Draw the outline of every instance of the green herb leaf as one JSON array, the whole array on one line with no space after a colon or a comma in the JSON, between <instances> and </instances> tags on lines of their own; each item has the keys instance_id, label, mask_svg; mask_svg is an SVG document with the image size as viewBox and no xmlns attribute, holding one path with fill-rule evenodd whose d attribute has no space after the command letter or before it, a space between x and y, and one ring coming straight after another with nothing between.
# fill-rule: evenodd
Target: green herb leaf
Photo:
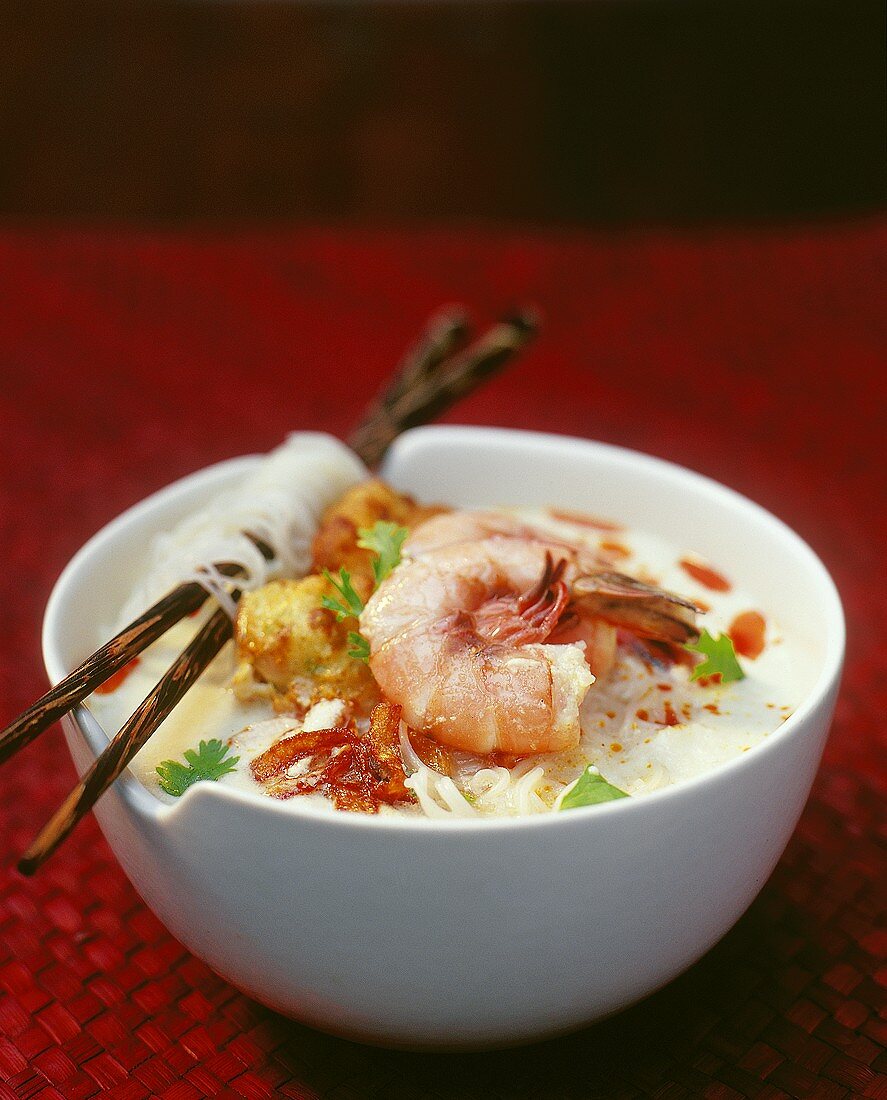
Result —
<instances>
[{"instance_id":1,"label":"green herb leaf","mask_svg":"<svg viewBox=\"0 0 887 1100\"><path fill-rule=\"evenodd\" d=\"M623 798L629 797L625 792L614 786L603 778L596 767L589 765L582 774L579 779L562 801L560 809L564 810L584 806L588 806Z\"/></svg>"},{"instance_id":2,"label":"green herb leaf","mask_svg":"<svg viewBox=\"0 0 887 1100\"><path fill-rule=\"evenodd\" d=\"M350 647L347 653L350 657L368 662L370 654L370 648L368 640L357 632L353 631L348 633L348 640Z\"/></svg>"},{"instance_id":3,"label":"green herb leaf","mask_svg":"<svg viewBox=\"0 0 887 1100\"><path fill-rule=\"evenodd\" d=\"M339 579L334 578L327 569L323 569L323 574L339 594L339 599L324 596L321 602L323 607L334 611L339 622L348 617L358 617L364 608L364 603L351 584L350 574L343 567L339 572Z\"/></svg>"},{"instance_id":4,"label":"green herb leaf","mask_svg":"<svg viewBox=\"0 0 887 1100\"><path fill-rule=\"evenodd\" d=\"M167 760L160 763L156 768L161 788L169 795L179 797L193 784L202 780L216 781L233 770L240 756L227 756L231 749L217 738L209 741L200 741L197 750L189 749L183 753L188 766L177 761Z\"/></svg>"},{"instance_id":5,"label":"green herb leaf","mask_svg":"<svg viewBox=\"0 0 887 1100\"><path fill-rule=\"evenodd\" d=\"M372 551L377 555L372 562L373 572L376 586L383 581L400 561L402 545L408 533L407 529L393 523L379 521L372 527L358 530L358 546ZM358 617L364 609L364 603L351 583L351 576L345 568L340 568L338 580L326 569L322 572L338 594L338 598L324 596L321 601L323 607L335 612L338 622L350 617ZM348 655L354 659L369 661L370 649L368 641L355 630L348 633L349 648Z\"/></svg>"},{"instance_id":6,"label":"green herb leaf","mask_svg":"<svg viewBox=\"0 0 887 1100\"><path fill-rule=\"evenodd\" d=\"M376 585L386 578L400 561L402 545L408 534L408 530L391 522L377 521L372 528L363 528L358 531L358 546L375 552L377 557L372 563Z\"/></svg>"},{"instance_id":7,"label":"green herb leaf","mask_svg":"<svg viewBox=\"0 0 887 1100\"><path fill-rule=\"evenodd\" d=\"M722 634L715 638L705 628L695 644L687 644L683 647L691 652L702 654L706 658L694 667L691 674L691 680L697 680L704 677L720 676L721 683L742 680L746 676L737 660L732 640L726 635Z\"/></svg>"}]
</instances>

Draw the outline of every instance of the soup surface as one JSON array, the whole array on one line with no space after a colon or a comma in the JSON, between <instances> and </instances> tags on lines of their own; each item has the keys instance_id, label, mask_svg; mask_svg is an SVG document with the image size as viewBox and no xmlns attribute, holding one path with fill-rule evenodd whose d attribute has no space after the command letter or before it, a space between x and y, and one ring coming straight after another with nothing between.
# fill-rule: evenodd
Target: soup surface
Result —
<instances>
[{"instance_id":1,"label":"soup surface","mask_svg":"<svg viewBox=\"0 0 887 1100\"><path fill-rule=\"evenodd\" d=\"M230 643L134 760L132 771L160 799L175 801L163 788L157 766L168 760L180 761L203 740L220 739L234 764L217 782L263 797L278 797L290 806L309 805L321 810L358 809L434 817L532 814L557 811L589 767L619 793L634 797L695 777L753 748L779 728L808 691L814 676L816 659L801 639L789 637L750 593L734 587L723 564L702 561L689 546L672 545L647 532L622 528L617 517L603 519L550 509L501 509L484 514L526 526L542 538L595 555L602 566L693 601L700 608L699 623L712 637L729 636L745 678L724 682L716 675L692 679L701 656L681 645L661 643L625 627L609 628L614 658L587 689L581 684L576 742L554 751L501 751L484 743L471 751L471 730L435 741L435 727L414 731L403 725L386 749L399 777L396 795L367 801L337 798L328 780L335 759L360 752L374 705L383 697L369 670L381 669L379 652L370 654L368 669L350 657L330 673L331 665L300 664L297 677L277 672L283 633L268 641L267 619L259 619L260 599L250 604L252 619L241 608L237 645ZM179 624L146 652L110 690L91 697L90 708L109 734L114 732L150 690L204 619L203 614ZM569 649L595 666L586 641L571 641L563 619L544 650ZM388 584L392 593L410 565L401 562L382 583L370 606L384 605ZM323 757L324 781L305 735L312 731L342 731L339 745L331 736L314 746ZM293 615L324 616L320 596L306 612L302 589ZM556 576L542 597L542 615L553 616ZM269 766L275 746L291 747L283 768ZM446 674L439 661L426 669L429 683ZM402 687L407 713L419 684ZM445 616L428 629L454 629ZM490 596L495 613L504 597L498 591ZM423 512L411 528L413 536L428 518Z\"/></svg>"}]
</instances>

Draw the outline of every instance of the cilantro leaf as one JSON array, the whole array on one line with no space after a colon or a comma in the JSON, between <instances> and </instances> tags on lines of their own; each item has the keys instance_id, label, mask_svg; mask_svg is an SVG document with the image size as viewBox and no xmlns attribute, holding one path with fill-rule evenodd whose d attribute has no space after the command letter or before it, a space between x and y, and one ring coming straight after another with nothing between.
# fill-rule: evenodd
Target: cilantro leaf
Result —
<instances>
[{"instance_id":1,"label":"cilantro leaf","mask_svg":"<svg viewBox=\"0 0 887 1100\"><path fill-rule=\"evenodd\" d=\"M697 664L691 672L691 680L697 680L703 677L719 676L722 682L738 681L746 677L737 659L732 640L724 633L715 638L704 628L696 644L687 644L683 647L691 652L702 654L705 659Z\"/></svg>"},{"instance_id":2,"label":"cilantro leaf","mask_svg":"<svg viewBox=\"0 0 887 1100\"><path fill-rule=\"evenodd\" d=\"M323 607L334 611L339 622L348 617L358 617L364 608L364 603L351 584L351 576L343 567L339 572L339 579L334 578L327 569L323 569L323 574L339 594L340 599L324 596L321 601Z\"/></svg>"},{"instance_id":3,"label":"cilantro leaf","mask_svg":"<svg viewBox=\"0 0 887 1100\"><path fill-rule=\"evenodd\" d=\"M372 528L363 528L358 531L358 546L375 552L377 556L372 562L372 566L376 585L386 578L400 561L402 545L408 534L408 530L391 522L377 521Z\"/></svg>"},{"instance_id":4,"label":"cilantro leaf","mask_svg":"<svg viewBox=\"0 0 887 1100\"><path fill-rule=\"evenodd\" d=\"M596 767L589 765L569 792L563 799L560 806L561 810L593 805L613 800L629 797L625 792L614 786L603 778Z\"/></svg>"},{"instance_id":5,"label":"cilantro leaf","mask_svg":"<svg viewBox=\"0 0 887 1100\"><path fill-rule=\"evenodd\" d=\"M193 784L202 780L216 781L233 770L240 756L228 756L230 748L217 738L209 741L200 741L197 750L189 749L183 753L188 766L177 761L167 760L157 765L156 770L161 788L169 795L179 797Z\"/></svg>"},{"instance_id":6,"label":"cilantro leaf","mask_svg":"<svg viewBox=\"0 0 887 1100\"><path fill-rule=\"evenodd\" d=\"M379 521L370 528L363 528L358 531L358 546L373 551L376 556L371 562L376 586L380 584L400 561L402 545L408 533L407 529L393 523ZM321 603L324 608L334 611L339 622L350 617L358 617L364 609L364 602L351 584L351 576L347 570L340 568L338 578L333 577L327 569L323 569L323 574L338 594L338 598L326 596L322 597ZM348 633L349 651L350 658L368 661L370 653L369 642L355 630Z\"/></svg>"},{"instance_id":7,"label":"cilantro leaf","mask_svg":"<svg viewBox=\"0 0 887 1100\"><path fill-rule=\"evenodd\" d=\"M351 658L362 660L368 662L370 654L370 648L368 640L357 632L353 631L348 633L349 650L348 654Z\"/></svg>"}]
</instances>

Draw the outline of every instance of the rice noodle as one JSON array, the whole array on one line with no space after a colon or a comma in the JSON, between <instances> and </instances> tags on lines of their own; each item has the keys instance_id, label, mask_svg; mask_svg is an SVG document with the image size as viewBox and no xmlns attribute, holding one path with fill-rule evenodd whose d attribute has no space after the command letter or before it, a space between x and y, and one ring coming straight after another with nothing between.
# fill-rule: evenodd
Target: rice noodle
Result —
<instances>
[{"instance_id":1,"label":"rice noodle","mask_svg":"<svg viewBox=\"0 0 887 1100\"><path fill-rule=\"evenodd\" d=\"M503 767L482 767L472 773L469 758L465 757L461 769L461 782L473 794L478 811L502 814L526 814L546 811L548 807L537 791L546 776L545 770L534 757L522 761L510 769Z\"/></svg>"},{"instance_id":2,"label":"rice noodle","mask_svg":"<svg viewBox=\"0 0 887 1100\"><path fill-rule=\"evenodd\" d=\"M433 818L458 817L476 817L476 811L451 779L428 767L418 756L410 743L406 728L402 723L399 735L401 756L407 776L405 786L414 792L424 815Z\"/></svg>"},{"instance_id":3,"label":"rice noodle","mask_svg":"<svg viewBox=\"0 0 887 1100\"><path fill-rule=\"evenodd\" d=\"M215 496L203 509L188 516L173 529L156 537L151 544L146 574L122 610L120 623L128 622L177 584L193 580L202 585L233 618L236 608L229 594L232 582L213 567L220 562L238 565L245 575L236 581L240 590L254 589L278 577L302 577L309 569L311 542L323 510L369 473L354 453L338 440L324 433L294 433L232 488ZM267 561L255 543L256 538L272 549L273 557Z\"/></svg>"},{"instance_id":4,"label":"rice noodle","mask_svg":"<svg viewBox=\"0 0 887 1100\"><path fill-rule=\"evenodd\" d=\"M538 788L545 776L545 769L532 759L523 761L510 770L504 767L480 768L468 777L460 777L462 785L474 801L469 800L453 779L443 775L425 765L411 745L406 729L402 724L400 735L401 756L408 775L405 785L415 793L421 810L426 816L434 818L457 817L474 817L481 813L494 812L509 815L527 814L546 811L548 807L538 793Z\"/></svg>"}]
</instances>

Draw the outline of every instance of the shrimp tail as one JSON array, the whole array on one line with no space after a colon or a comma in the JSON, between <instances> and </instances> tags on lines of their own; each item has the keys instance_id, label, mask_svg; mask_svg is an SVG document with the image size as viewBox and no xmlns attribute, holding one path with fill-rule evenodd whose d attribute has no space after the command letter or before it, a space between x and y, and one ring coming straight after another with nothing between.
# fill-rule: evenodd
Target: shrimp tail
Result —
<instances>
[{"instance_id":1,"label":"shrimp tail","mask_svg":"<svg viewBox=\"0 0 887 1100\"><path fill-rule=\"evenodd\" d=\"M536 628L544 639L557 623L568 601L568 590L563 578L567 563L565 559L560 559L555 566L551 553L546 550L545 563L539 581L518 599L517 608L519 615L530 625Z\"/></svg>"},{"instance_id":2,"label":"shrimp tail","mask_svg":"<svg viewBox=\"0 0 887 1100\"><path fill-rule=\"evenodd\" d=\"M454 627L467 627L488 641L508 641L512 644L525 644L544 641L556 627L569 601L568 585L562 579L568 563L562 558L555 564L551 553L546 550L543 568L538 581L518 597L502 597L490 600L471 615L462 614L452 622Z\"/></svg>"},{"instance_id":3,"label":"shrimp tail","mask_svg":"<svg viewBox=\"0 0 887 1100\"><path fill-rule=\"evenodd\" d=\"M598 572L576 577L571 586L571 597L580 610L618 626L623 627L638 635L676 644L683 644L697 640L700 635L694 617L703 609L691 601L660 588L643 583L623 574L611 572Z\"/></svg>"}]
</instances>

